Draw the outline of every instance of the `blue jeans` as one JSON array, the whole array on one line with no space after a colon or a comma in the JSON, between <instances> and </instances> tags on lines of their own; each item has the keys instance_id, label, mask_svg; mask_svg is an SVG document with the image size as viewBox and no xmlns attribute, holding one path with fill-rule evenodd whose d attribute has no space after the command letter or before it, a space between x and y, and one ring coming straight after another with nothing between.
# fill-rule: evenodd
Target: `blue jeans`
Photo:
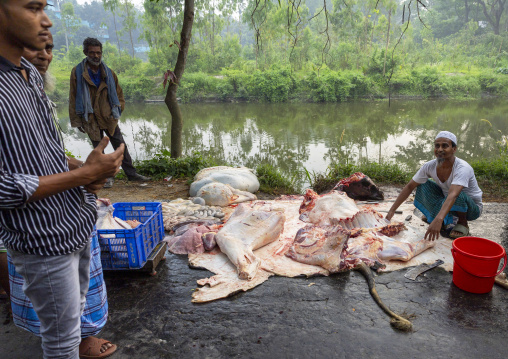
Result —
<instances>
[{"instance_id":1,"label":"blue jeans","mask_svg":"<svg viewBox=\"0 0 508 359\"><path fill-rule=\"evenodd\" d=\"M32 303L41 324L40 331L42 338L42 346L44 358L59 359L79 359L79 346L81 339L80 318L84 308L86 295L89 285L90 241L84 247L70 254L58 256L44 256L24 254L16 251L8 250L16 270L24 279L23 290Z\"/></svg>"},{"instance_id":2,"label":"blue jeans","mask_svg":"<svg viewBox=\"0 0 508 359\"><path fill-rule=\"evenodd\" d=\"M103 277L100 248L96 232L94 230L90 237L91 249L90 272L90 281L85 303L84 311L81 316L81 337L84 338L97 335L106 324L108 313L108 306L106 288ZM24 279L16 270L10 258L8 257L9 264L8 265L11 294L11 304L13 320L17 326L30 332L37 336L41 337L40 330L41 324L30 300L23 291Z\"/></svg>"}]
</instances>

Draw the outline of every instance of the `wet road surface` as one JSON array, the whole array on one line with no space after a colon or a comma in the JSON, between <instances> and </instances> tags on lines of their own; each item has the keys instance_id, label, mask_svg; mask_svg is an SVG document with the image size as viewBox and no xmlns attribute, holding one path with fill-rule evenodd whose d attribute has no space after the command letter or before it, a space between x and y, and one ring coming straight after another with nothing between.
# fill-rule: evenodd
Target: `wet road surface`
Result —
<instances>
[{"instance_id":1,"label":"wet road surface","mask_svg":"<svg viewBox=\"0 0 508 359\"><path fill-rule=\"evenodd\" d=\"M508 291L495 285L491 293L480 295L465 292L452 285L452 274L438 268L426 273L417 283L403 277L405 270L377 275L376 280L379 295L393 311L412 316L414 331L410 333L397 332L390 327L389 319L375 303L369 293L365 279L357 272L344 273L329 277L303 278L271 277L268 281L248 292L238 294L226 299L204 304L191 304L191 295L197 280L211 275L209 271L189 269L186 257L168 254L166 261L161 264L155 277L135 272L105 273L109 302L109 319L100 337L109 339L120 347L112 358L319 358L426 358L433 356L448 358L500 358L505 356L508 330ZM8 323L0 324L0 358L40 358L40 340ZM473 229L475 235L498 233L503 239L503 245L507 247L506 205L486 206L485 217ZM1 302L2 322L5 317L6 304Z\"/></svg>"}]
</instances>

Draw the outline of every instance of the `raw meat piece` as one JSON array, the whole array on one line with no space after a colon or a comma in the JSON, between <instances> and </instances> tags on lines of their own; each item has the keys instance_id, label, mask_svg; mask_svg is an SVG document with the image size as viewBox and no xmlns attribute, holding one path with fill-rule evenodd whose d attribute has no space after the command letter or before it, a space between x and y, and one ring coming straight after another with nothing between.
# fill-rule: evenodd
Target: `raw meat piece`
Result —
<instances>
[{"instance_id":1,"label":"raw meat piece","mask_svg":"<svg viewBox=\"0 0 508 359\"><path fill-rule=\"evenodd\" d=\"M125 222L131 226L131 228L135 228L140 225L142 224L142 223L136 220L126 220Z\"/></svg>"},{"instance_id":2,"label":"raw meat piece","mask_svg":"<svg viewBox=\"0 0 508 359\"><path fill-rule=\"evenodd\" d=\"M368 229L375 228L379 230L384 227L389 226L384 232L388 234L393 231L394 234L403 229L403 224L399 223L390 226L390 221L386 220L381 214L372 209L367 209L361 210L357 207L356 203L343 192L333 191L327 194L319 196L313 191L308 188L300 207L300 220L320 226L339 225L348 230L357 228Z\"/></svg>"},{"instance_id":3,"label":"raw meat piece","mask_svg":"<svg viewBox=\"0 0 508 359\"><path fill-rule=\"evenodd\" d=\"M308 189L305 194L304 199L300 208L300 220L318 225L331 225L341 220L350 219L360 212L354 201L348 197L345 193L341 192L333 191L331 193L320 196L312 190Z\"/></svg>"},{"instance_id":4,"label":"raw meat piece","mask_svg":"<svg viewBox=\"0 0 508 359\"><path fill-rule=\"evenodd\" d=\"M175 254L188 254L192 253L194 254L201 253L212 250L215 246L215 241L214 237L220 226L215 225L213 221L198 221L194 222L183 223L179 226L175 226L175 230L173 234L164 239L168 244L168 250Z\"/></svg>"},{"instance_id":5,"label":"raw meat piece","mask_svg":"<svg viewBox=\"0 0 508 359\"><path fill-rule=\"evenodd\" d=\"M277 240L254 251L254 255L262 261L260 268L254 278L250 281L239 279L236 268L225 254L221 253L217 248L210 252L189 255L189 266L194 267L205 268L216 274L212 277L199 280L197 284L205 286L196 289L192 295L192 302L205 302L227 297L237 292L251 289L267 280L271 275L277 275L289 277L327 275L329 272L321 267L299 263L285 256L286 251L292 245L297 231L305 224L298 219L298 209L301 201L301 196L298 200L286 201L272 201L263 205L260 210L270 210L271 208L284 209L287 218L285 223L283 232Z\"/></svg>"},{"instance_id":6,"label":"raw meat piece","mask_svg":"<svg viewBox=\"0 0 508 359\"><path fill-rule=\"evenodd\" d=\"M341 263L343 262L344 250L350 235L349 231L345 230L340 226L333 226L321 227L313 225L308 225L298 231L293 245L286 254L289 258L302 263L321 266L331 273L339 272L341 269Z\"/></svg>"},{"instance_id":7,"label":"raw meat piece","mask_svg":"<svg viewBox=\"0 0 508 359\"><path fill-rule=\"evenodd\" d=\"M341 180L332 190L336 190L346 192L349 197L356 200L367 200L371 199L376 200L383 200L384 196L383 192L379 189L369 177L360 172L357 172L347 178Z\"/></svg>"},{"instance_id":8,"label":"raw meat piece","mask_svg":"<svg viewBox=\"0 0 508 359\"><path fill-rule=\"evenodd\" d=\"M238 274L241 279L252 280L255 276L262 261L253 254L253 250L275 241L283 231L285 218L284 213L276 211L266 211L254 210L245 205L239 205L233 213L226 224L219 231L215 237L217 244L222 252L226 254L231 261L238 269Z\"/></svg>"}]
</instances>

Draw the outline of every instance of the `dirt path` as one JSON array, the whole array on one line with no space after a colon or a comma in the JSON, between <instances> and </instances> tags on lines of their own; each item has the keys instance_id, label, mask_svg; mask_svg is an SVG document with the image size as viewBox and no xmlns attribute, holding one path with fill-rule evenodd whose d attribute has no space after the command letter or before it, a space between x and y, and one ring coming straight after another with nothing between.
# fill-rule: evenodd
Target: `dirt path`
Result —
<instances>
[{"instance_id":1,"label":"dirt path","mask_svg":"<svg viewBox=\"0 0 508 359\"><path fill-rule=\"evenodd\" d=\"M175 179L168 183L164 181L134 182L130 182L126 180L116 180L112 188L102 189L98 194L99 198L109 198L113 203L120 202L148 202L170 200L178 198L187 198L189 187L186 180Z\"/></svg>"},{"instance_id":2,"label":"dirt path","mask_svg":"<svg viewBox=\"0 0 508 359\"><path fill-rule=\"evenodd\" d=\"M102 189L98 194L99 198L109 198L113 203L120 202L142 202L165 201L172 200L178 198L189 198L188 190L190 186L187 179L174 179L170 182L160 181L151 181L143 183L137 182L130 182L126 180L120 180L116 179L113 187L108 189ZM489 188L484 189L483 202L497 202L504 203L508 202L508 197L495 193ZM381 184L380 188L384 193L386 197L396 197L402 188L402 186L398 186ZM275 199L278 196L260 192L255 195L261 200Z\"/></svg>"},{"instance_id":3,"label":"dirt path","mask_svg":"<svg viewBox=\"0 0 508 359\"><path fill-rule=\"evenodd\" d=\"M109 198L113 203L122 202L142 202L165 201L181 198L187 199L189 196L189 186L187 179L175 179L170 182L161 181L137 182L130 182L126 180L120 180L116 179L112 188L102 189L98 194L98 198ZM258 198L263 200L276 198L277 196L259 192L255 194Z\"/></svg>"}]
</instances>

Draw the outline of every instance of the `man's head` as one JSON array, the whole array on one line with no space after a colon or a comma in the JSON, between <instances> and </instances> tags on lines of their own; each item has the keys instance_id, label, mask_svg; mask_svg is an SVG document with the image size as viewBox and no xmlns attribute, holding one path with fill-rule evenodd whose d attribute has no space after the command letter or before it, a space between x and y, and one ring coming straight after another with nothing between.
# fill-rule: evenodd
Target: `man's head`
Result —
<instances>
[{"instance_id":1,"label":"man's head","mask_svg":"<svg viewBox=\"0 0 508 359\"><path fill-rule=\"evenodd\" d=\"M94 38L86 38L83 43L83 52L87 58L88 63L94 66L99 66L101 62L102 56L102 43L98 40Z\"/></svg>"},{"instance_id":2,"label":"man's head","mask_svg":"<svg viewBox=\"0 0 508 359\"><path fill-rule=\"evenodd\" d=\"M53 38L50 32L49 39L47 43L45 49L38 51L31 50L27 48L24 49L23 56L25 59L32 63L43 76L45 75L51 62L53 58Z\"/></svg>"},{"instance_id":3,"label":"man's head","mask_svg":"<svg viewBox=\"0 0 508 359\"><path fill-rule=\"evenodd\" d=\"M38 51L44 49L49 38L49 28L53 25L44 10L47 4L46 0L0 0L0 44L5 45L1 50L8 51L17 48L21 51L26 48Z\"/></svg>"},{"instance_id":4,"label":"man's head","mask_svg":"<svg viewBox=\"0 0 508 359\"><path fill-rule=\"evenodd\" d=\"M457 141L456 136L452 133L448 131L441 131L436 137L434 143L434 153L436 157L439 164L441 164L446 160L453 158L457 148Z\"/></svg>"}]
</instances>

